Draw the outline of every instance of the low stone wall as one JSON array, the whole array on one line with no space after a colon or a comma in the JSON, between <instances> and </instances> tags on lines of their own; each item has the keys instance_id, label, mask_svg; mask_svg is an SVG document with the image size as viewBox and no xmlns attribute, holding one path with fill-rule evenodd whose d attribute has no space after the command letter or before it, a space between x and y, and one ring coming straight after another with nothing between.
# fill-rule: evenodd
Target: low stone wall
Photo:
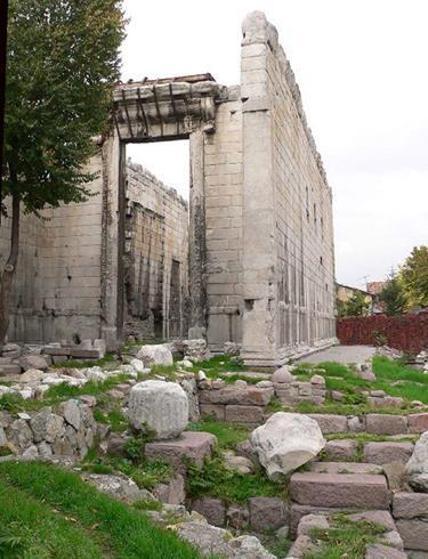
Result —
<instances>
[{"instance_id":1,"label":"low stone wall","mask_svg":"<svg viewBox=\"0 0 428 559\"><path fill-rule=\"evenodd\" d=\"M425 311L418 314L410 314L394 317L382 315L378 315L363 317L337 318L336 325L337 336L341 344L348 345L374 345L379 344L380 340L389 346L407 352L416 354L428 347L428 312Z\"/></svg>"},{"instance_id":2,"label":"low stone wall","mask_svg":"<svg viewBox=\"0 0 428 559\"><path fill-rule=\"evenodd\" d=\"M424 412L406 415L378 414L371 414L355 416L351 416L328 414L305 414L316 420L324 434L341 433L347 432L351 433L366 432L371 434L386 435L411 434L419 434L428 430L428 412Z\"/></svg>"},{"instance_id":3,"label":"low stone wall","mask_svg":"<svg viewBox=\"0 0 428 559\"><path fill-rule=\"evenodd\" d=\"M225 381L221 379L214 380L203 380L198 383L200 409L202 416L212 416L219 420L234 423L239 423L251 426L256 426L264 422L266 407L269 403L274 395L274 390L272 382L263 380L254 385L249 385L244 381L239 380L232 385L227 385Z\"/></svg>"},{"instance_id":4,"label":"low stone wall","mask_svg":"<svg viewBox=\"0 0 428 559\"><path fill-rule=\"evenodd\" d=\"M81 401L72 399L62 403L57 408L46 407L39 411L13 414L6 411L0 411L0 454L4 460L19 456L29 459L48 459L55 456L62 457L76 457L83 458L94 443L97 427L90 407Z\"/></svg>"},{"instance_id":5,"label":"low stone wall","mask_svg":"<svg viewBox=\"0 0 428 559\"><path fill-rule=\"evenodd\" d=\"M288 505L283 499L276 497L253 497L244 503L228 503L222 499L209 497L203 497L193 500L190 507L201 514L207 519L209 523L219 527L227 526L238 530L249 529L257 533L270 533L287 525L289 514Z\"/></svg>"}]
</instances>

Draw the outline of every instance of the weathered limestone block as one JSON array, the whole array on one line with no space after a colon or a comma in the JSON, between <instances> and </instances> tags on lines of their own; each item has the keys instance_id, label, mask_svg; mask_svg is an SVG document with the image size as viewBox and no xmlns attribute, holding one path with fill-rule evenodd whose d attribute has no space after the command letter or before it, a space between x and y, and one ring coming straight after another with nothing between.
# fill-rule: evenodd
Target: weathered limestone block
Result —
<instances>
[{"instance_id":1,"label":"weathered limestone block","mask_svg":"<svg viewBox=\"0 0 428 559\"><path fill-rule=\"evenodd\" d=\"M192 502L192 508L205 517L210 524L220 527L225 526L226 516L226 508L224 503L221 499L208 497L202 497Z\"/></svg>"},{"instance_id":2,"label":"weathered limestone block","mask_svg":"<svg viewBox=\"0 0 428 559\"><path fill-rule=\"evenodd\" d=\"M290 497L299 504L334 508L353 507L365 509L389 509L389 493L386 480L382 475L336 474L329 474L309 472L293 474L290 480Z\"/></svg>"},{"instance_id":3,"label":"weathered limestone block","mask_svg":"<svg viewBox=\"0 0 428 559\"><path fill-rule=\"evenodd\" d=\"M412 454L414 445L409 442L389 442L369 442L364 445L364 458L366 462L383 465L394 462L400 462L406 464Z\"/></svg>"},{"instance_id":4,"label":"weathered limestone block","mask_svg":"<svg viewBox=\"0 0 428 559\"><path fill-rule=\"evenodd\" d=\"M402 551L386 545L378 544L369 544L366 549L366 553L364 559L407 559L408 555Z\"/></svg>"},{"instance_id":5,"label":"weathered limestone block","mask_svg":"<svg viewBox=\"0 0 428 559\"><path fill-rule=\"evenodd\" d=\"M143 345L136 355L137 359L142 360L146 368L152 365L162 365L169 366L173 364L173 357L171 351L167 345L161 344L155 345Z\"/></svg>"},{"instance_id":6,"label":"weathered limestone block","mask_svg":"<svg viewBox=\"0 0 428 559\"><path fill-rule=\"evenodd\" d=\"M406 466L406 475L407 473L409 483L414 490L428 493L428 430L420 437L415 446L411 457Z\"/></svg>"},{"instance_id":7,"label":"weathered limestone block","mask_svg":"<svg viewBox=\"0 0 428 559\"><path fill-rule=\"evenodd\" d=\"M311 460L324 448L325 442L318 424L309 417L299 414L279 412L272 415L265 424L254 430L250 438L253 449L258 456L260 462L265 469L270 479L277 480L284 475Z\"/></svg>"},{"instance_id":8,"label":"weathered limestone block","mask_svg":"<svg viewBox=\"0 0 428 559\"><path fill-rule=\"evenodd\" d=\"M188 432L184 431L179 438L173 440L152 442L145 445L145 457L152 460L162 460L168 462L178 473L186 473L186 460L193 462L199 466L203 465L204 458L210 456L216 443L216 437L210 433L198 432Z\"/></svg>"},{"instance_id":9,"label":"weathered limestone block","mask_svg":"<svg viewBox=\"0 0 428 559\"><path fill-rule=\"evenodd\" d=\"M403 416L398 415L376 414L368 414L366 417L366 429L368 433L386 435L392 435L407 433L407 418Z\"/></svg>"},{"instance_id":10,"label":"weathered limestone block","mask_svg":"<svg viewBox=\"0 0 428 559\"><path fill-rule=\"evenodd\" d=\"M186 496L185 493L185 484L183 476L179 474L177 474L166 483L162 483L156 486L152 491L154 497L164 503L175 505L184 504Z\"/></svg>"},{"instance_id":11,"label":"weathered limestone block","mask_svg":"<svg viewBox=\"0 0 428 559\"><path fill-rule=\"evenodd\" d=\"M412 414L407 416L408 420L408 429L410 433L422 433L428 430L428 413L420 413L418 414Z\"/></svg>"},{"instance_id":12,"label":"weathered limestone block","mask_svg":"<svg viewBox=\"0 0 428 559\"><path fill-rule=\"evenodd\" d=\"M189 408L189 421L199 421L200 417L199 398L198 392L197 383L194 377L190 378L179 379L179 383L187 395Z\"/></svg>"},{"instance_id":13,"label":"weathered limestone block","mask_svg":"<svg viewBox=\"0 0 428 559\"><path fill-rule=\"evenodd\" d=\"M273 388L260 388L252 386L243 387L227 386L228 387L217 389L204 389L200 391L199 400L201 404L228 404L245 406L266 406L270 401L274 393Z\"/></svg>"},{"instance_id":14,"label":"weathered limestone block","mask_svg":"<svg viewBox=\"0 0 428 559\"><path fill-rule=\"evenodd\" d=\"M46 371L49 367L47 360L44 356L40 355L33 355L29 354L29 355L22 356L19 360L19 364L25 372L31 369L36 369Z\"/></svg>"},{"instance_id":15,"label":"weathered limestone block","mask_svg":"<svg viewBox=\"0 0 428 559\"><path fill-rule=\"evenodd\" d=\"M217 420L221 421L225 421L225 410L226 406L217 404L200 404L200 412L203 417L212 417Z\"/></svg>"},{"instance_id":16,"label":"weathered limestone block","mask_svg":"<svg viewBox=\"0 0 428 559\"><path fill-rule=\"evenodd\" d=\"M394 494L393 499L393 514L396 519L403 518L428 517L428 494L424 493L399 492Z\"/></svg>"},{"instance_id":17,"label":"weathered limestone block","mask_svg":"<svg viewBox=\"0 0 428 559\"><path fill-rule=\"evenodd\" d=\"M227 525L237 530L241 531L247 527L249 522L249 511L247 506L239 504L233 504L228 507L226 515Z\"/></svg>"},{"instance_id":18,"label":"weathered limestone block","mask_svg":"<svg viewBox=\"0 0 428 559\"><path fill-rule=\"evenodd\" d=\"M32 444L33 440L33 434L26 420L22 419L15 419L6 429L6 433L7 439L11 444L13 450L17 453L21 453Z\"/></svg>"},{"instance_id":19,"label":"weathered limestone block","mask_svg":"<svg viewBox=\"0 0 428 559\"><path fill-rule=\"evenodd\" d=\"M228 405L225 408L225 421L232 423L238 423L254 425L259 424L263 422L264 418L263 408L259 406Z\"/></svg>"},{"instance_id":20,"label":"weathered limestone block","mask_svg":"<svg viewBox=\"0 0 428 559\"><path fill-rule=\"evenodd\" d=\"M327 442L324 450L327 460L335 461L336 460L341 461L348 460L352 461L352 459L357 451L358 445L357 441L351 440L342 439L340 440L332 440Z\"/></svg>"},{"instance_id":21,"label":"weathered limestone block","mask_svg":"<svg viewBox=\"0 0 428 559\"><path fill-rule=\"evenodd\" d=\"M414 550L428 551L428 518L419 518L407 519L401 518L396 520L397 529L404 543L404 548Z\"/></svg>"},{"instance_id":22,"label":"weathered limestone block","mask_svg":"<svg viewBox=\"0 0 428 559\"><path fill-rule=\"evenodd\" d=\"M317 422L323 434L340 433L348 431L347 417L345 416L330 414L307 414L307 416L311 418Z\"/></svg>"},{"instance_id":23,"label":"weathered limestone block","mask_svg":"<svg viewBox=\"0 0 428 559\"><path fill-rule=\"evenodd\" d=\"M156 433L156 438L161 439L169 439L177 437L187 426L189 414L189 408L188 399L185 392L181 386L176 383L152 380L147 380L133 386L130 392L128 416L132 425L135 429L143 429L146 427Z\"/></svg>"},{"instance_id":24,"label":"weathered limestone block","mask_svg":"<svg viewBox=\"0 0 428 559\"><path fill-rule=\"evenodd\" d=\"M144 499L148 497L148 491L139 489L139 488L135 482L125 476L117 475L91 474L85 473L82 477L91 484L95 486L99 491L108 495L116 499L131 503Z\"/></svg>"},{"instance_id":25,"label":"weathered limestone block","mask_svg":"<svg viewBox=\"0 0 428 559\"><path fill-rule=\"evenodd\" d=\"M33 416L30 421L30 425L34 435L34 442L40 442L45 441L51 443L53 443L57 437L61 437L65 433L64 419L59 415L52 413L50 409L45 409Z\"/></svg>"},{"instance_id":26,"label":"weathered limestone block","mask_svg":"<svg viewBox=\"0 0 428 559\"><path fill-rule=\"evenodd\" d=\"M274 497L254 497L249 500L250 527L257 532L263 532L275 530L286 524L287 520L287 509L286 504L282 499Z\"/></svg>"}]
</instances>

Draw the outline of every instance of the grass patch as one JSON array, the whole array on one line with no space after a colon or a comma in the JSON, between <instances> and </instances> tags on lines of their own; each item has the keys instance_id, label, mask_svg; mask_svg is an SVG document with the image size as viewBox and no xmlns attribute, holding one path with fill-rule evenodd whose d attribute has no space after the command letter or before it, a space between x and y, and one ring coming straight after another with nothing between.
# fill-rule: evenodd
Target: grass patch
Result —
<instances>
[{"instance_id":1,"label":"grass patch","mask_svg":"<svg viewBox=\"0 0 428 559\"><path fill-rule=\"evenodd\" d=\"M188 474L186 480L186 494L193 498L204 496L218 497L228 502L246 502L250 497L261 496L265 496L270 497L277 496L286 498L286 485L280 485L271 481L260 471L250 474L241 474L226 468L220 455L215 453L211 459L205 460L204 464L201 468L194 464L188 464Z\"/></svg>"},{"instance_id":2,"label":"grass patch","mask_svg":"<svg viewBox=\"0 0 428 559\"><path fill-rule=\"evenodd\" d=\"M384 528L373 523L365 521L354 522L343 515L336 515L328 530L313 529L311 538L321 544L320 548L315 552L305 554L304 559L344 559L362 559L365 555L366 545L376 542L378 535L384 532Z\"/></svg>"},{"instance_id":3,"label":"grass patch","mask_svg":"<svg viewBox=\"0 0 428 559\"><path fill-rule=\"evenodd\" d=\"M218 447L222 449L233 449L240 443L246 440L249 434L249 429L243 426L237 426L239 425L213 420L215 419L206 418L198 422L190 423L187 430L196 431L209 432L217 437Z\"/></svg>"},{"instance_id":4,"label":"grass patch","mask_svg":"<svg viewBox=\"0 0 428 559\"><path fill-rule=\"evenodd\" d=\"M2 516L2 528L6 543L2 542L2 557L9 559L17 558L40 559L99 559L103 558L118 559L196 559L201 557L191 546L177 539L174 534L152 525L145 515L136 510L97 492L95 488L83 482L76 474L64 471L51 465L35 463L2 463L0 467L0 496Z\"/></svg>"},{"instance_id":5,"label":"grass patch","mask_svg":"<svg viewBox=\"0 0 428 559\"><path fill-rule=\"evenodd\" d=\"M69 368L82 369L97 366L107 369L120 364L115 354L111 353L107 353L104 357L97 360L90 360L86 361L82 360L67 360L51 365L50 368L55 369Z\"/></svg>"},{"instance_id":6,"label":"grass patch","mask_svg":"<svg viewBox=\"0 0 428 559\"><path fill-rule=\"evenodd\" d=\"M314 413L319 412L343 414L383 413L394 414L401 414L410 413L416 411L407 404L414 400L419 400L428 405L428 376L415 369L381 356L374 356L373 361L373 370L377 377L375 381L367 381L358 377L354 369L343 364L332 362L325 362L315 365L302 363L298 365L294 372L299 380L307 380L315 373L322 375L326 380L326 388L330 391L334 390L343 392L343 401L337 402L327 399L325 405L319 406L308 403L299 404L296 409L302 413ZM362 392L372 390L382 390L389 395L403 398L405 402L401 408L393 407L374 408L368 405L366 395Z\"/></svg>"}]
</instances>

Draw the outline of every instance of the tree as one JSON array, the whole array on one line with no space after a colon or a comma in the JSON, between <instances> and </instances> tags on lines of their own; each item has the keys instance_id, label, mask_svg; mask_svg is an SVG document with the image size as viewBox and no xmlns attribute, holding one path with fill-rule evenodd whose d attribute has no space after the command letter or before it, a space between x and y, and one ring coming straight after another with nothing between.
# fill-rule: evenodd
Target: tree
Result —
<instances>
[{"instance_id":1,"label":"tree","mask_svg":"<svg viewBox=\"0 0 428 559\"><path fill-rule=\"evenodd\" d=\"M349 300L345 302L339 300L337 304L338 309L338 313L340 317L362 316L367 315L370 307L370 302L366 298L364 294L358 291L356 291Z\"/></svg>"},{"instance_id":2,"label":"tree","mask_svg":"<svg viewBox=\"0 0 428 559\"><path fill-rule=\"evenodd\" d=\"M112 84L119 78L120 59L119 48L124 35L124 19L120 0L10 0L4 162L2 173L4 180L3 197L9 195L12 200L12 219L10 253L0 277L0 343L4 340L9 323L8 303L18 259L19 245L20 214L22 210L39 215L42 209L84 200L88 195L87 184L95 177L84 170L84 165L95 152L96 147L91 138L107 131ZM3 213L7 209L2 200Z\"/></svg>"},{"instance_id":3,"label":"tree","mask_svg":"<svg viewBox=\"0 0 428 559\"><path fill-rule=\"evenodd\" d=\"M404 290L407 296L409 308L420 307L428 307L428 246L423 245L419 247L414 247L411 254L406 260L400 270L399 275Z\"/></svg>"},{"instance_id":4,"label":"tree","mask_svg":"<svg viewBox=\"0 0 428 559\"><path fill-rule=\"evenodd\" d=\"M386 314L392 316L402 314L406 306L406 296L402 285L398 276L391 275L385 285L379 296L379 300L384 304Z\"/></svg>"}]
</instances>

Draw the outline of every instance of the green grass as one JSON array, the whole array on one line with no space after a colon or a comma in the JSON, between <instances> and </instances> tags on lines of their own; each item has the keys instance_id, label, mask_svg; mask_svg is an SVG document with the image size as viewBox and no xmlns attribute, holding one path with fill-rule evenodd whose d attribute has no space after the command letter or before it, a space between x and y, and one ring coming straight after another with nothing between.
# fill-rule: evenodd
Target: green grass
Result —
<instances>
[{"instance_id":1,"label":"green grass","mask_svg":"<svg viewBox=\"0 0 428 559\"><path fill-rule=\"evenodd\" d=\"M351 414L359 414L373 412L379 413L402 414L414 412L414 408L409 407L409 403L413 400L419 400L428 405L428 376L418 370L380 356L374 356L373 361L373 370L377 377L375 381L367 381L359 378L353 368L334 362L324 362L315 366L311 364L300 363L294 372L300 380L308 380L314 373L321 374L326 380L326 389L331 390L337 390L342 392L344 396L342 401L338 402L327 399L325 405L321 407L307 403L299 404L296 410L305 413L314 413L322 411L326 413ZM389 395L403 398L405 402L401 408L393 407L374 408L368 405L366 396L362 392L372 390L383 390Z\"/></svg>"},{"instance_id":2,"label":"green grass","mask_svg":"<svg viewBox=\"0 0 428 559\"><path fill-rule=\"evenodd\" d=\"M1 525L0 552L3 559L196 559L201 556L189 545L177 539L175 535L152 525L145 515L137 510L97 492L95 488L83 482L77 475L46 464L32 463L2 463L0 467L0 495Z\"/></svg>"},{"instance_id":3,"label":"green grass","mask_svg":"<svg viewBox=\"0 0 428 559\"><path fill-rule=\"evenodd\" d=\"M50 366L54 369L71 368L82 369L97 366L107 369L120 364L115 354L107 353L104 357L97 360L90 360L86 361L82 360L66 360Z\"/></svg>"},{"instance_id":4,"label":"green grass","mask_svg":"<svg viewBox=\"0 0 428 559\"><path fill-rule=\"evenodd\" d=\"M286 497L286 484L280 485L271 481L260 471L249 474L241 474L226 468L220 455L216 452L212 458L205 460L204 464L201 468L194 464L188 464L188 474L186 480L186 494L192 498L196 498L202 496L210 496L220 498L228 502L245 502L250 498L255 496L280 497Z\"/></svg>"},{"instance_id":5,"label":"green grass","mask_svg":"<svg viewBox=\"0 0 428 559\"><path fill-rule=\"evenodd\" d=\"M366 546L371 543L375 543L379 535L385 531L384 528L373 523L365 521L354 522L342 515L337 515L330 524L330 528L327 530L314 529L311 535L312 540L316 540L319 547L315 552L311 552L304 555L304 559L363 559L365 555Z\"/></svg>"},{"instance_id":6,"label":"green grass","mask_svg":"<svg viewBox=\"0 0 428 559\"><path fill-rule=\"evenodd\" d=\"M198 422L190 423L187 430L196 431L209 432L217 437L218 445L219 449L233 449L240 443L244 441L248 438L250 430L246 427L214 420L215 419L206 418Z\"/></svg>"}]
</instances>

